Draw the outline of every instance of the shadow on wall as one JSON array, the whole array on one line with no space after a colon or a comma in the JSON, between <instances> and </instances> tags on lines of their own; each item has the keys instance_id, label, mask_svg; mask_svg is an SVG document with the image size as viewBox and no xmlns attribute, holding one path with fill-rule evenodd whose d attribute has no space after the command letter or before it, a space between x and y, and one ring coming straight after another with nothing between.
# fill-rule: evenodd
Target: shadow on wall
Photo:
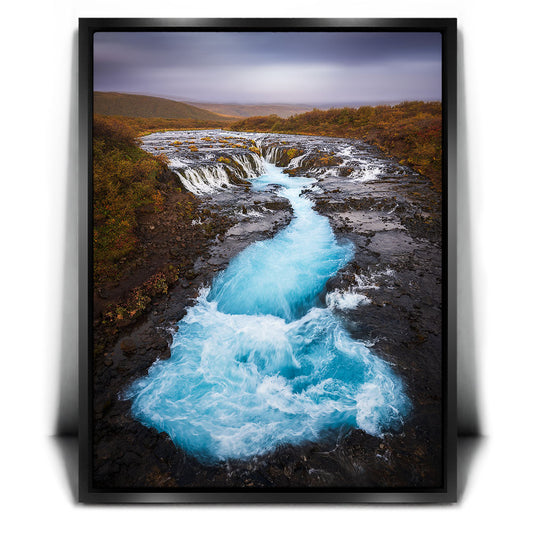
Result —
<instances>
[{"instance_id":1,"label":"shadow on wall","mask_svg":"<svg viewBox=\"0 0 533 533\"><path fill-rule=\"evenodd\" d=\"M78 82L77 78L78 66L78 34L76 30L72 38L72 78L70 83L68 153L66 164L65 214L64 243L64 253L62 279L62 299L60 341L60 352L58 356L59 390L55 391L57 404L55 426L55 435L76 435L78 428L78 234L78 154L77 132L78 118Z\"/></svg>"},{"instance_id":2,"label":"shadow on wall","mask_svg":"<svg viewBox=\"0 0 533 533\"><path fill-rule=\"evenodd\" d=\"M63 472L65 483L73 502L77 502L79 493L78 450L78 442L76 437L72 436L57 436L52 438L52 444L62 462L64 468ZM483 438L479 437L464 437L458 439L458 467L457 486L458 502L461 502L467 492L467 485L468 477L474 466L476 458L483 449L485 442ZM425 507L428 504L419 504Z\"/></svg>"},{"instance_id":3,"label":"shadow on wall","mask_svg":"<svg viewBox=\"0 0 533 533\"><path fill-rule=\"evenodd\" d=\"M464 39L461 31L458 31L457 84L457 233L457 347L458 434L462 436L481 436L480 389L476 334L477 328L474 309L473 278L473 257L471 212L471 181L468 160L468 128L466 122L466 112L467 108L465 82Z\"/></svg>"}]
</instances>

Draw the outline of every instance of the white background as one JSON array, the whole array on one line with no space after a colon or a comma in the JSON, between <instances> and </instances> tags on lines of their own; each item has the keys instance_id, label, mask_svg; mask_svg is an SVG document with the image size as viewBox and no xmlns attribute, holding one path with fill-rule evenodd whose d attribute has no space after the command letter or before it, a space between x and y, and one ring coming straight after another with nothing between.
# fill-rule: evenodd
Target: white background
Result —
<instances>
[{"instance_id":1,"label":"white background","mask_svg":"<svg viewBox=\"0 0 533 533\"><path fill-rule=\"evenodd\" d=\"M96 0L12 1L2 6L2 49L1 205L1 313L2 335L0 403L2 407L1 499L3 524L12 523L5 531L27 531L48 528L94 531L230 530L235 531L364 531L463 531L490 526L511 531L531 530L532 461L531 375L533 370L530 336L532 331L531 222L533 184L532 140L532 28L526 1L459 0L443 1L414 0L364 1L201 1L193 2L130 0L124 2ZM477 371L484 442L474 457L466 491L460 504L446 506L266 507L208 506L186 507L88 507L74 503L65 476L63 462L50 436L55 431L62 350L75 350L73 331L62 331L62 324L72 322L75 281L71 269L65 267L65 248L74 242L75 184L75 132L72 128L73 46L78 17L227 17L231 16L330 17L458 17L464 53L464 97L459 101L460 199L460 231L472 230L460 238L461 267L472 265L472 284L463 272L460 282L462 296L472 291L474 320L468 320L468 297L460 313L461 351L473 351Z\"/></svg>"}]
</instances>

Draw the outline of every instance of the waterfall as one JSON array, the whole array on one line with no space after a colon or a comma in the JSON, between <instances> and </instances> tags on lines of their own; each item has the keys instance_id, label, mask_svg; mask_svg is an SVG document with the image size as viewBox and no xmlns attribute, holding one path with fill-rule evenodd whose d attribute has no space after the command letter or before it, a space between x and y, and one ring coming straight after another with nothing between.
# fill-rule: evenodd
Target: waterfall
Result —
<instances>
[{"instance_id":1,"label":"waterfall","mask_svg":"<svg viewBox=\"0 0 533 533\"><path fill-rule=\"evenodd\" d=\"M221 164L200 166L194 168L188 167L183 169L179 169L177 173L180 177L181 181L186 189L191 192L199 195L214 192L231 186L230 179L226 166Z\"/></svg>"},{"instance_id":2,"label":"waterfall","mask_svg":"<svg viewBox=\"0 0 533 533\"><path fill-rule=\"evenodd\" d=\"M241 176L243 178L251 178L256 177L263 173L264 171L263 161L261 157L255 153L251 152L248 154L235 154L233 157L234 160L241 165L245 172L245 175Z\"/></svg>"},{"instance_id":3,"label":"waterfall","mask_svg":"<svg viewBox=\"0 0 533 533\"><path fill-rule=\"evenodd\" d=\"M263 156L267 162L276 164L281 156L282 152L282 147L278 145L272 145L272 144L262 149Z\"/></svg>"},{"instance_id":4,"label":"waterfall","mask_svg":"<svg viewBox=\"0 0 533 533\"><path fill-rule=\"evenodd\" d=\"M287 168L291 169L299 167L304 158L308 155L308 153L304 153L304 154L295 157L291 159L289 163Z\"/></svg>"},{"instance_id":5,"label":"waterfall","mask_svg":"<svg viewBox=\"0 0 533 533\"><path fill-rule=\"evenodd\" d=\"M192 167L173 167L173 170L179 175L184 187L189 191L197 195L207 194L231 187L232 173L242 180L248 180L251 178L259 176L264 170L261 157L252 152L245 154L232 154L230 160L236 164L227 163L205 164Z\"/></svg>"}]
</instances>

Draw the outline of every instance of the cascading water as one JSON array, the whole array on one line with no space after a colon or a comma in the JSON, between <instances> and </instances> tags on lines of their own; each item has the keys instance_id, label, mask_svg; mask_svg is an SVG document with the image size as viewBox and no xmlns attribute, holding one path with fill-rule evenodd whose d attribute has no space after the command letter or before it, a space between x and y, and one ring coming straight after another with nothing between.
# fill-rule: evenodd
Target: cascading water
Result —
<instances>
[{"instance_id":1,"label":"cascading water","mask_svg":"<svg viewBox=\"0 0 533 533\"><path fill-rule=\"evenodd\" d=\"M230 176L230 172L236 173L241 179L248 179L260 175L263 170L261 158L253 153L243 155L232 155L233 165L226 163L220 163L203 166L199 166L195 168L183 168L183 164L178 160L178 165L173 165L171 160L170 166L180 177L181 181L186 189L191 192L198 195L215 192L225 188L231 187Z\"/></svg>"},{"instance_id":2,"label":"cascading water","mask_svg":"<svg viewBox=\"0 0 533 533\"><path fill-rule=\"evenodd\" d=\"M203 167L179 169L178 173L185 188L189 191L195 194L209 193L230 186L229 177L224 166L220 164L202 168Z\"/></svg>"},{"instance_id":3,"label":"cascading water","mask_svg":"<svg viewBox=\"0 0 533 533\"><path fill-rule=\"evenodd\" d=\"M300 193L315 180L290 177L270 163L263 162L264 174L252 181L255 190L278 185L278 194L291 201L294 213L293 221L272 239L254 243L233 259L227 269L216 277L210 289L204 289L195 304L180 322L171 347L171 359L154 363L146 377L137 380L124 395L132 400L132 413L142 423L168 434L175 444L206 463L233 458L242 459L266 453L283 444L298 444L323 438L331 431L354 427L375 435L400 425L410 406L401 382L388 365L361 342L353 340L334 310L338 305L322 306L319 299L327 281L353 257L352 245L342 245L337 242L327 219L314 211L312 202Z\"/></svg>"},{"instance_id":4,"label":"cascading water","mask_svg":"<svg viewBox=\"0 0 533 533\"><path fill-rule=\"evenodd\" d=\"M245 155L239 154L234 155L233 158L244 170L246 172L246 176L241 176L247 178L255 177L261 174L264 170L263 165L263 161L257 154L253 153L249 153Z\"/></svg>"}]
</instances>

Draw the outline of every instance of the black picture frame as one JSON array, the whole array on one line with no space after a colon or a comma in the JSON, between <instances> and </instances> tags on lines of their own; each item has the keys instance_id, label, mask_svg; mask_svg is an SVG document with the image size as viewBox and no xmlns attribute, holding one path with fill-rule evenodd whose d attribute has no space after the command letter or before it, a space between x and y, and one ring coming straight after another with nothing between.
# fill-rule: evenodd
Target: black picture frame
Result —
<instances>
[{"instance_id":1,"label":"black picture frame","mask_svg":"<svg viewBox=\"0 0 533 533\"><path fill-rule=\"evenodd\" d=\"M79 471L79 501L89 503L367 503L373 502L440 503L456 501L456 441L457 431L456 408L456 315L456 68L456 18L422 19L109 19L79 19L79 181L80 185L79 212L79 425L80 456ZM92 163L93 69L93 37L96 32L221 31L290 31L306 32L325 31L380 31L401 32L434 31L442 34L443 171L442 179L443 251L443 406L443 465L443 485L435 488L378 488L374 490L353 488L296 490L278 489L181 490L159 489L100 489L93 486L91 478L92 466L92 332L91 328L92 304Z\"/></svg>"}]
</instances>

